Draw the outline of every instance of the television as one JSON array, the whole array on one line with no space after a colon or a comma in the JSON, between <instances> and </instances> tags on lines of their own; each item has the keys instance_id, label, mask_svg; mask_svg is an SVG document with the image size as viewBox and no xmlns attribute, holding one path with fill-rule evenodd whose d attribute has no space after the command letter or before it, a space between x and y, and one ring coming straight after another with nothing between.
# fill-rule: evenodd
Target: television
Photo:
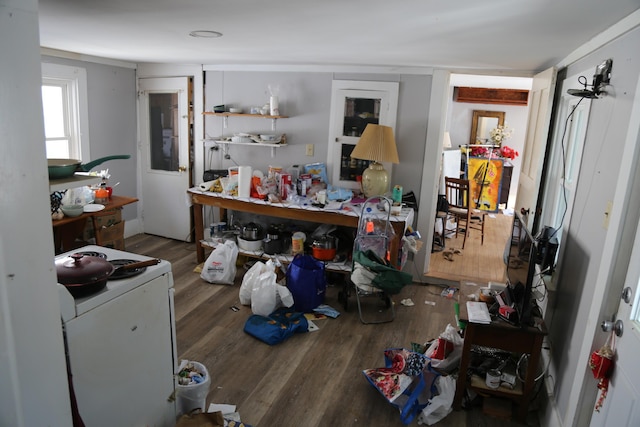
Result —
<instances>
[{"instance_id":1,"label":"television","mask_svg":"<svg viewBox=\"0 0 640 427\"><path fill-rule=\"evenodd\" d=\"M510 240L507 246L509 252L505 251L507 266L506 270L507 280L507 298L517 313L517 320L512 321L522 327L533 326L533 320L532 311L535 305L532 299L532 289L535 272L535 267L537 255L536 241L517 212L515 213Z\"/></svg>"}]
</instances>

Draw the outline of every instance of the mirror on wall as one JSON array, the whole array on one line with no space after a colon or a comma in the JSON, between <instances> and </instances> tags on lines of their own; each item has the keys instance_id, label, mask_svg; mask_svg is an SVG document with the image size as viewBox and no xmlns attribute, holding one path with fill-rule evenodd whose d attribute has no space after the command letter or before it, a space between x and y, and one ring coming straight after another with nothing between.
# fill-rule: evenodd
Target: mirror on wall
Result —
<instances>
[{"instance_id":1,"label":"mirror on wall","mask_svg":"<svg viewBox=\"0 0 640 427\"><path fill-rule=\"evenodd\" d=\"M477 144L486 144L489 140L489 134L491 130L499 125L504 125L505 116L505 112L494 111L474 110L472 120L470 140L470 145Z\"/></svg>"}]
</instances>

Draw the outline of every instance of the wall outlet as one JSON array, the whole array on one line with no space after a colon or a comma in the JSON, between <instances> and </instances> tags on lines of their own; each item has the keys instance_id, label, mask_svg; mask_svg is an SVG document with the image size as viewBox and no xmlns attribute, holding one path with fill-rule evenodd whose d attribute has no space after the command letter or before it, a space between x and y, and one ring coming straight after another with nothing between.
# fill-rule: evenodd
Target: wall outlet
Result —
<instances>
[{"instance_id":1,"label":"wall outlet","mask_svg":"<svg viewBox=\"0 0 640 427\"><path fill-rule=\"evenodd\" d=\"M314 144L306 144L306 156L313 156L314 154Z\"/></svg>"}]
</instances>

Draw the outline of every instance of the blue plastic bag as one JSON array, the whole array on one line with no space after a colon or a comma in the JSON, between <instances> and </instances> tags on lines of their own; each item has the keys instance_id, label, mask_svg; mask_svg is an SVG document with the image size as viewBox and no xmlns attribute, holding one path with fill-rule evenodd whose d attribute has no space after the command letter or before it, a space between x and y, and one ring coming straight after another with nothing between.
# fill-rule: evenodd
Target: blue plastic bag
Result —
<instances>
[{"instance_id":1,"label":"blue plastic bag","mask_svg":"<svg viewBox=\"0 0 640 427\"><path fill-rule=\"evenodd\" d=\"M294 298L294 310L307 313L324 303L326 288L325 266L323 262L317 260L309 255L297 255L289 265L286 274L286 284Z\"/></svg>"},{"instance_id":2,"label":"blue plastic bag","mask_svg":"<svg viewBox=\"0 0 640 427\"><path fill-rule=\"evenodd\" d=\"M297 312L289 308L280 308L272 313L268 316L252 315L247 319L243 330L248 334L270 345L275 345L285 340L295 333L302 333L308 331L308 322L303 313Z\"/></svg>"}]
</instances>

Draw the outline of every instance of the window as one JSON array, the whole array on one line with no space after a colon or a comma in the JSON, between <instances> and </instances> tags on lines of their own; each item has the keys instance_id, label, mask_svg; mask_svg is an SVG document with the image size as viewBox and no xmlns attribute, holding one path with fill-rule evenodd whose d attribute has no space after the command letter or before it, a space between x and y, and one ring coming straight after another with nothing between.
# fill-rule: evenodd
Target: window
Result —
<instances>
[{"instance_id":1,"label":"window","mask_svg":"<svg viewBox=\"0 0 640 427\"><path fill-rule=\"evenodd\" d=\"M49 63L42 63L42 95L46 149L47 158L71 158L81 160L90 158L89 147L86 69Z\"/></svg>"}]
</instances>

